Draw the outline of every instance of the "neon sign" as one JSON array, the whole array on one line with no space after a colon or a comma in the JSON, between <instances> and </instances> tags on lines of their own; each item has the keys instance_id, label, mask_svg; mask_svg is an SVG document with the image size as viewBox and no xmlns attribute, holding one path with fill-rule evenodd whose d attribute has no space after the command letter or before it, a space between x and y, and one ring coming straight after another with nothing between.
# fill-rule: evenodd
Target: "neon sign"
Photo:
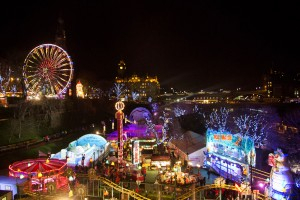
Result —
<instances>
[{"instance_id":1,"label":"neon sign","mask_svg":"<svg viewBox=\"0 0 300 200\"><path fill-rule=\"evenodd\" d=\"M139 141L134 141L133 144L133 164L138 164L140 162L139 157L140 159L139 152Z\"/></svg>"},{"instance_id":2,"label":"neon sign","mask_svg":"<svg viewBox=\"0 0 300 200\"><path fill-rule=\"evenodd\" d=\"M232 135L230 134L215 134L213 136L215 141L216 140L221 140L232 141Z\"/></svg>"}]
</instances>

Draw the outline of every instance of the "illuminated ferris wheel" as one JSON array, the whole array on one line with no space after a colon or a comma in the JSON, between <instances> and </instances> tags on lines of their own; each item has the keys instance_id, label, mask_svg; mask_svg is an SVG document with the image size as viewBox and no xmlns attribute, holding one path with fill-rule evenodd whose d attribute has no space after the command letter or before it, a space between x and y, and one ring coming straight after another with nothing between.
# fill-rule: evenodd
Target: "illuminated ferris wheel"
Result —
<instances>
[{"instance_id":1,"label":"illuminated ferris wheel","mask_svg":"<svg viewBox=\"0 0 300 200\"><path fill-rule=\"evenodd\" d=\"M62 97L70 86L73 75L73 65L70 57L65 50L58 46L53 44L43 44L34 48L27 56L24 62L23 71L23 75L26 88L26 92L28 97L37 97L41 95L48 97Z\"/></svg>"}]
</instances>

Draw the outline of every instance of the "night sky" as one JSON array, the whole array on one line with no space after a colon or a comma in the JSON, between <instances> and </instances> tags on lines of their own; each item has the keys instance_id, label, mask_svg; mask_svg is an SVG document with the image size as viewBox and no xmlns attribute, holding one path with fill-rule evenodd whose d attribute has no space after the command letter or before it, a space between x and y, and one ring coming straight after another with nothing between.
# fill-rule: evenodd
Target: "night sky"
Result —
<instances>
[{"instance_id":1,"label":"night sky","mask_svg":"<svg viewBox=\"0 0 300 200\"><path fill-rule=\"evenodd\" d=\"M232 89L238 87L251 89L259 85L263 76L272 66L287 71L299 71L300 42L299 7L282 1L239 1L232 3L225 1L189 1L185 0L145 1L117 1L111 0L65 2L59 1L24 1L23 3L6 1L6 5L1 5L0 18L0 56L12 60L24 60L26 56L34 47L44 43L54 43L59 15L64 19L67 41L67 51L72 57L77 77L92 81L107 80L111 81L117 74L117 65L120 59L124 59L127 65L128 75L135 73L142 76L147 74L151 76L157 75L162 85L182 89L194 91L220 89Z\"/></svg>"}]
</instances>

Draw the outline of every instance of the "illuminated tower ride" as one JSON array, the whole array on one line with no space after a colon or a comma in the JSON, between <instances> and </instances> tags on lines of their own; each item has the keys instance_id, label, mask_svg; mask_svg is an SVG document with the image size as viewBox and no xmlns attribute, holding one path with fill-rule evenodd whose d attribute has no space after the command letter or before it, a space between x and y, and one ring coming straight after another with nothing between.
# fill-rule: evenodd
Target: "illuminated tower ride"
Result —
<instances>
[{"instance_id":1,"label":"illuminated tower ride","mask_svg":"<svg viewBox=\"0 0 300 200\"><path fill-rule=\"evenodd\" d=\"M123 158L123 124L124 114L122 110L126 107L122 101L118 101L115 105L115 109L118 111L115 114L115 118L117 119L117 123L118 139L118 159L119 167L122 162Z\"/></svg>"}]
</instances>

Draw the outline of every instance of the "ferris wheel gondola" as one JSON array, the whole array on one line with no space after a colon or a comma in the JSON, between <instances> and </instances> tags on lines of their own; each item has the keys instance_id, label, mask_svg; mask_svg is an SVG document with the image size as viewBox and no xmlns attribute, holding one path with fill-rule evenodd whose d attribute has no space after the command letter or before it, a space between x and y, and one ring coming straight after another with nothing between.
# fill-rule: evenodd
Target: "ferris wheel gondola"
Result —
<instances>
[{"instance_id":1,"label":"ferris wheel gondola","mask_svg":"<svg viewBox=\"0 0 300 200\"><path fill-rule=\"evenodd\" d=\"M45 96L46 97L54 97L58 98L64 95L69 87L70 87L73 76L73 64L70 57L67 52L60 47L56 45L52 44L43 44L34 48L27 56L24 62L23 71L24 82L26 87L26 96L29 97Z\"/></svg>"}]
</instances>

